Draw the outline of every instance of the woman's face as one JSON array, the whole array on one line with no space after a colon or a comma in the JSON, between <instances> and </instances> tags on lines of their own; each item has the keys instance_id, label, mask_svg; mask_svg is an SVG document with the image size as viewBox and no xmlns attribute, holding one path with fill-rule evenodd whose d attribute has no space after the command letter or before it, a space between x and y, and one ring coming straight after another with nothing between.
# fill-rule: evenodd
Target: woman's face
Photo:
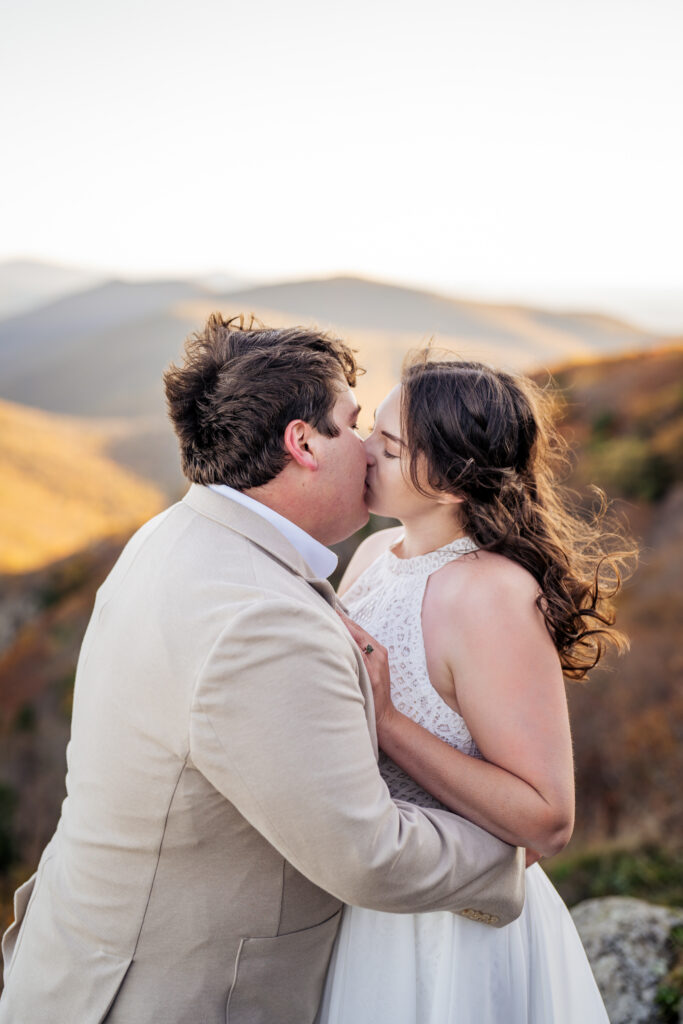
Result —
<instances>
[{"instance_id":1,"label":"woman's face","mask_svg":"<svg viewBox=\"0 0 683 1024\"><path fill-rule=\"evenodd\" d=\"M408 449L401 434L400 411L401 388L397 385L387 396L377 409L373 431L364 443L368 460L366 504L371 513L401 519L410 518L425 512L428 507L434 504L436 497L426 496L417 491L410 480Z\"/></svg>"}]
</instances>

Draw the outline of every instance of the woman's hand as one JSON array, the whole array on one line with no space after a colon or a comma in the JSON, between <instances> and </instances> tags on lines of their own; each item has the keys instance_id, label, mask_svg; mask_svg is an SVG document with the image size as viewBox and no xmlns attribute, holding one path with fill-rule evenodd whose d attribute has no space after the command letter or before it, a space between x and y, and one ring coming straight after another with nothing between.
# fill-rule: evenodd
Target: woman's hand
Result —
<instances>
[{"instance_id":1,"label":"woman's hand","mask_svg":"<svg viewBox=\"0 0 683 1024\"><path fill-rule=\"evenodd\" d=\"M397 713L391 701L390 690L390 674L387 650L360 626L337 608L337 612L361 650L363 659L372 685L374 701L376 725L380 744L382 732Z\"/></svg>"}]
</instances>

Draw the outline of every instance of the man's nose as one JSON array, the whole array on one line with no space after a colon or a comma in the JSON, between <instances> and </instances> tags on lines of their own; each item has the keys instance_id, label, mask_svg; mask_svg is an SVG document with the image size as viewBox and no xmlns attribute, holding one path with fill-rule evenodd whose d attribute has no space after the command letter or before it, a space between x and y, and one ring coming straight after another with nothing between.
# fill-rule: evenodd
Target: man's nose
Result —
<instances>
[{"instance_id":1,"label":"man's nose","mask_svg":"<svg viewBox=\"0 0 683 1024\"><path fill-rule=\"evenodd\" d=\"M370 437L363 442L363 447L366 459L367 465L374 465L375 461L375 457L372 453L372 447L370 441Z\"/></svg>"}]
</instances>

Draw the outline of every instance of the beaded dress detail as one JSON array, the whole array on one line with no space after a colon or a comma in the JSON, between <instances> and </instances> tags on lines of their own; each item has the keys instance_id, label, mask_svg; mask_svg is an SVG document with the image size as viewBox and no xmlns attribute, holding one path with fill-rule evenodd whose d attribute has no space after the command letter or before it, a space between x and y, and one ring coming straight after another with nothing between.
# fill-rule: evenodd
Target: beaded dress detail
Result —
<instances>
[{"instance_id":1,"label":"beaded dress detail","mask_svg":"<svg viewBox=\"0 0 683 1024\"><path fill-rule=\"evenodd\" d=\"M456 540L434 551L408 559L400 559L389 548L361 575L343 596L343 600L352 618L375 637L388 651L392 688L392 702L399 711L454 747L472 756L481 756L463 718L446 703L432 685L429 678L421 625L421 614L425 591L430 575L461 556L477 550L477 545L467 537ZM430 807L443 807L441 803L423 789L381 751L379 767L393 797Z\"/></svg>"}]
</instances>

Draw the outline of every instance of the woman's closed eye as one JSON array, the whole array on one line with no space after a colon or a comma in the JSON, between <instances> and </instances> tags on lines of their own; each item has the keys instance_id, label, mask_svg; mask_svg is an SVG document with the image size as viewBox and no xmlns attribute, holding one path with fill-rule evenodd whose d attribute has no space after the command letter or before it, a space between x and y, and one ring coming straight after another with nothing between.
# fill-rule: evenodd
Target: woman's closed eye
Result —
<instances>
[{"instance_id":1,"label":"woman's closed eye","mask_svg":"<svg viewBox=\"0 0 683 1024\"><path fill-rule=\"evenodd\" d=\"M391 454L386 450L383 451L383 456L386 458L391 459L395 459L400 458L400 456Z\"/></svg>"}]
</instances>

